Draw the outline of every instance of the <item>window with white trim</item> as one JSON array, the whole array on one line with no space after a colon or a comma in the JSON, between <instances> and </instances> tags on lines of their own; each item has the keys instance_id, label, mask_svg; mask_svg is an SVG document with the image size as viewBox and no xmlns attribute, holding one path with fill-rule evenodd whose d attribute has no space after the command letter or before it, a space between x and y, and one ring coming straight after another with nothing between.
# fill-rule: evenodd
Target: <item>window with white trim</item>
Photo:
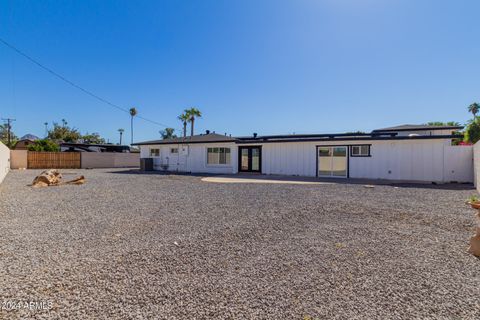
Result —
<instances>
[{"instance_id":1,"label":"window with white trim","mask_svg":"<svg viewBox=\"0 0 480 320\"><path fill-rule=\"evenodd\" d=\"M354 157L366 157L370 156L370 145L352 145L351 148L351 156Z\"/></svg>"},{"instance_id":2,"label":"window with white trim","mask_svg":"<svg viewBox=\"0 0 480 320\"><path fill-rule=\"evenodd\" d=\"M171 154L178 154L178 148L171 148L170 151Z\"/></svg>"},{"instance_id":3,"label":"window with white trim","mask_svg":"<svg viewBox=\"0 0 480 320\"><path fill-rule=\"evenodd\" d=\"M217 147L215 148L207 148L207 164L210 165L227 165L231 163L231 152L230 148Z\"/></svg>"},{"instance_id":4,"label":"window with white trim","mask_svg":"<svg viewBox=\"0 0 480 320\"><path fill-rule=\"evenodd\" d=\"M160 155L160 149L158 148L150 148L150 157L159 157Z\"/></svg>"}]
</instances>

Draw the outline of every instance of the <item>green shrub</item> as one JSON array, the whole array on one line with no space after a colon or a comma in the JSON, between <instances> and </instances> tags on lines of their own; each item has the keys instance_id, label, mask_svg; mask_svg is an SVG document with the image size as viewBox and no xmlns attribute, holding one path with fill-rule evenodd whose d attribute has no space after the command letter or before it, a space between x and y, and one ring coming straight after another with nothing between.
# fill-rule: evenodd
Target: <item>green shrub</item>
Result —
<instances>
[{"instance_id":1,"label":"green shrub","mask_svg":"<svg viewBox=\"0 0 480 320\"><path fill-rule=\"evenodd\" d=\"M465 133L464 138L466 142L475 143L480 140L480 125L477 119L475 119L468 124L466 130L465 128Z\"/></svg>"},{"instance_id":2,"label":"green shrub","mask_svg":"<svg viewBox=\"0 0 480 320\"><path fill-rule=\"evenodd\" d=\"M37 140L32 144L29 145L28 148L29 151L37 151L52 152L56 152L60 151L60 148L58 144L51 140L45 139L41 139L43 140Z\"/></svg>"}]
</instances>

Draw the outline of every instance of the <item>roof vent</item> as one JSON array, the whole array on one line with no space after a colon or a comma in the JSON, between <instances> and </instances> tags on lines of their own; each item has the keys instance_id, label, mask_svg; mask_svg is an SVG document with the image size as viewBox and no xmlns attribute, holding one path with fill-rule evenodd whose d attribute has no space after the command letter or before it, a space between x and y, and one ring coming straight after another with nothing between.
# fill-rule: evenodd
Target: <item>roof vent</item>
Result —
<instances>
[{"instance_id":1,"label":"roof vent","mask_svg":"<svg viewBox=\"0 0 480 320\"><path fill-rule=\"evenodd\" d=\"M257 133L253 133L253 137L256 138L257 137Z\"/></svg>"},{"instance_id":2,"label":"roof vent","mask_svg":"<svg viewBox=\"0 0 480 320\"><path fill-rule=\"evenodd\" d=\"M206 130L206 133L207 135L210 134L210 130Z\"/></svg>"}]
</instances>

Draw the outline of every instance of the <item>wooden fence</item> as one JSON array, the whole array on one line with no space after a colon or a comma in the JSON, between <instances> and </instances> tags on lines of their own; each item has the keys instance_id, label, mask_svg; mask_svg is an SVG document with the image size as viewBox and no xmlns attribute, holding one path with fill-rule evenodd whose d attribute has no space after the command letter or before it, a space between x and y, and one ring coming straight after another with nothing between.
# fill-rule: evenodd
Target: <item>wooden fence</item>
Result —
<instances>
[{"instance_id":1,"label":"wooden fence","mask_svg":"<svg viewBox=\"0 0 480 320\"><path fill-rule=\"evenodd\" d=\"M27 162L27 169L48 169L52 168L59 169L76 169L81 168L81 156L80 152L38 152L28 151Z\"/></svg>"}]
</instances>

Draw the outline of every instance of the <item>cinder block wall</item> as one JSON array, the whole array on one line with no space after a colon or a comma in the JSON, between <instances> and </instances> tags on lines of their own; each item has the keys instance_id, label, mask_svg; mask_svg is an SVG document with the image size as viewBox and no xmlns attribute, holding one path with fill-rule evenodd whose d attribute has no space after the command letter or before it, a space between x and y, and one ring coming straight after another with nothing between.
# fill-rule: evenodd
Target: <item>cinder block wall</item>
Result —
<instances>
[{"instance_id":1,"label":"cinder block wall","mask_svg":"<svg viewBox=\"0 0 480 320\"><path fill-rule=\"evenodd\" d=\"M81 152L81 164L82 168L110 168L133 167L139 167L140 163L140 153L108 153L86 152Z\"/></svg>"},{"instance_id":2,"label":"cinder block wall","mask_svg":"<svg viewBox=\"0 0 480 320\"><path fill-rule=\"evenodd\" d=\"M10 153L10 168L12 169L27 168L28 158L28 151L26 150L11 150Z\"/></svg>"},{"instance_id":3,"label":"cinder block wall","mask_svg":"<svg viewBox=\"0 0 480 320\"><path fill-rule=\"evenodd\" d=\"M0 142L0 183L1 183L7 174L10 169L10 152L9 148L4 145L4 144Z\"/></svg>"}]
</instances>

